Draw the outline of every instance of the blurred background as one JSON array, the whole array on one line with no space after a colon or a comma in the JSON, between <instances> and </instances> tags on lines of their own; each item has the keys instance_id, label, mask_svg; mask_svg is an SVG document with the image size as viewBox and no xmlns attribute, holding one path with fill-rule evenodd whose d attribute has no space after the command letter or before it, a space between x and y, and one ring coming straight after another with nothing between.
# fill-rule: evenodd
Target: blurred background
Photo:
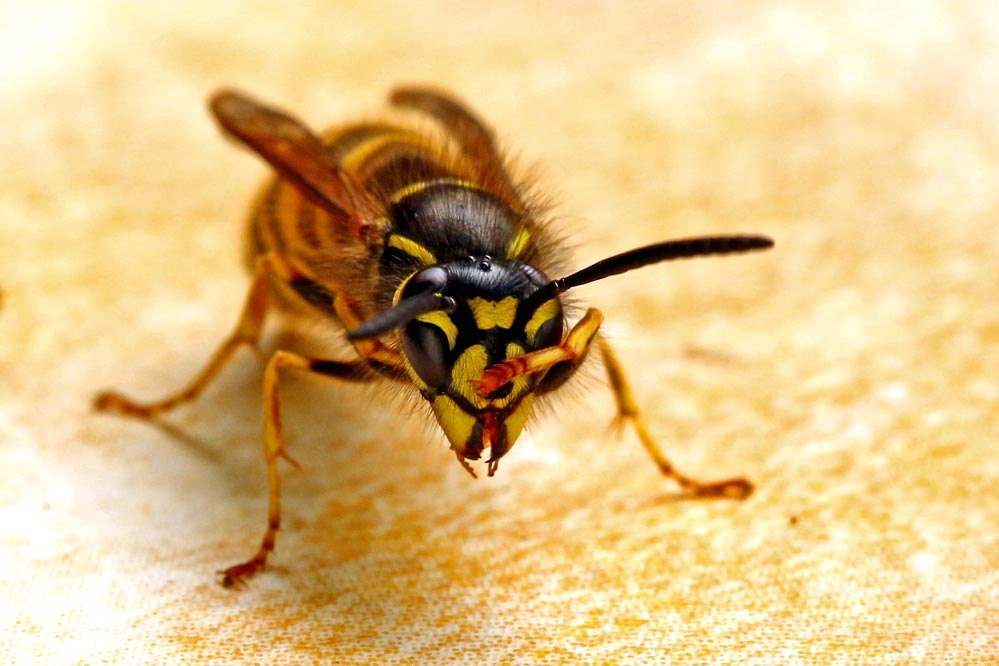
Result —
<instances>
[{"instance_id":1,"label":"blurred background","mask_svg":"<svg viewBox=\"0 0 999 666\"><path fill-rule=\"evenodd\" d=\"M91 2L0 3L0 444L0 586L0 659L6 663L442 663L993 664L999 657L999 457L999 223L999 10L990 2L528 2L114 3ZM631 432L609 433L614 402L596 366L516 445L494 478L471 480L417 410L377 391L290 376L283 381L290 449L304 470L284 467L284 525L271 566L242 591L222 590L212 572L249 556L263 527L266 498L260 422L260 366L244 351L202 398L154 425L91 413L92 394L112 385L140 398L156 398L188 381L235 322L247 285L239 254L245 214L267 168L219 135L204 104L222 85L241 87L319 126L380 116L391 85L428 82L452 90L478 110L557 202L557 220L574 247L573 267L643 243L694 234L759 232L778 241L768 254L663 265L580 289L577 298L600 309L653 433L680 469L700 479L747 475L758 489L746 503L685 501L656 472Z\"/></svg>"}]
</instances>

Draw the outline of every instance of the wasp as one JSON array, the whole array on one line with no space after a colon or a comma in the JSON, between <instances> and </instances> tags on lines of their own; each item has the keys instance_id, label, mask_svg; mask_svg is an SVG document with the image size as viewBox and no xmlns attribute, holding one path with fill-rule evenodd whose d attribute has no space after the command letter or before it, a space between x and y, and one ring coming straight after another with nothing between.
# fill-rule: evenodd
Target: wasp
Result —
<instances>
[{"instance_id":1,"label":"wasp","mask_svg":"<svg viewBox=\"0 0 999 666\"><path fill-rule=\"evenodd\" d=\"M485 472L491 477L520 434L536 401L549 397L571 378L595 347L602 358L616 402L619 422L629 422L660 471L691 497L746 498L753 486L743 477L705 483L679 473L651 437L619 362L599 331L604 315L592 307L570 324L564 293L576 287L664 260L767 249L774 241L759 235L708 236L661 242L617 254L565 276L563 267L566 250L528 184L515 179L488 126L456 98L428 87L400 87L390 94L391 105L422 117L420 123L380 122L341 125L320 136L295 117L234 90L220 90L210 100L210 110L223 131L256 152L277 174L262 190L249 218L245 257L252 278L238 323L200 372L181 390L156 402L138 402L114 391L96 396L95 408L150 420L196 398L242 345L257 350L266 313L296 305L311 311L342 332L353 351L351 358L319 358L291 349L278 349L267 358L263 379L264 448L269 488L267 526L254 556L220 572L223 585L241 583L261 569L272 551L281 522L279 458L289 459L282 436L279 376L288 369L354 382L389 381L414 388L440 426L460 464L475 477L471 462L485 457Z\"/></svg>"}]
</instances>

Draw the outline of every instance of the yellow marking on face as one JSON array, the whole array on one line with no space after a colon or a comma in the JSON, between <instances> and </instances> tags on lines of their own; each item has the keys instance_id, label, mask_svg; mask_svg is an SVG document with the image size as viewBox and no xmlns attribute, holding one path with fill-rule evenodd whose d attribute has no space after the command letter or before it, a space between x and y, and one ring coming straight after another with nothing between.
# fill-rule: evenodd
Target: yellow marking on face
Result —
<instances>
[{"instance_id":1,"label":"yellow marking on face","mask_svg":"<svg viewBox=\"0 0 999 666\"><path fill-rule=\"evenodd\" d=\"M486 400L477 396L470 379L481 377L488 360L485 347L481 345L472 345L459 357L452 370L452 389L471 403L476 410L489 408L503 409L513 400L519 400L518 404L502 421L508 444L512 445L523 429L533 404L534 396L529 390L530 380L526 377L519 377L514 380L514 386L509 395L497 400ZM454 399L446 395L437 395L432 399L431 406L439 424L451 444L452 450L464 454L478 422L477 418L462 409ZM524 350L519 345L512 343L506 347L509 355L520 355Z\"/></svg>"},{"instance_id":2,"label":"yellow marking on face","mask_svg":"<svg viewBox=\"0 0 999 666\"><path fill-rule=\"evenodd\" d=\"M532 344L540 326L549 320L560 315L560 305L557 298L552 298L537 308L525 327L525 331L528 341Z\"/></svg>"},{"instance_id":3,"label":"yellow marking on face","mask_svg":"<svg viewBox=\"0 0 999 666\"><path fill-rule=\"evenodd\" d=\"M432 409L441 427L451 444L451 449L463 454L466 449L466 444L471 437L475 426L477 422L475 418L462 410L454 400L444 395L439 395L433 398Z\"/></svg>"},{"instance_id":4,"label":"yellow marking on face","mask_svg":"<svg viewBox=\"0 0 999 666\"><path fill-rule=\"evenodd\" d=\"M523 252L531 238L531 234L527 228L522 227L517 233L509 245L507 252L507 258L514 259L518 257Z\"/></svg>"},{"instance_id":5,"label":"yellow marking on face","mask_svg":"<svg viewBox=\"0 0 999 666\"><path fill-rule=\"evenodd\" d=\"M523 429L533 404L534 394L527 394L523 398L513 411L503 421L506 431L508 446L512 446Z\"/></svg>"},{"instance_id":6,"label":"yellow marking on face","mask_svg":"<svg viewBox=\"0 0 999 666\"><path fill-rule=\"evenodd\" d=\"M516 316L519 302L517 298L510 296L498 301L494 301L476 297L468 300L468 304L471 309L473 317L477 326L480 330L488 330L492 328L499 328L508 329L512 326Z\"/></svg>"},{"instance_id":7,"label":"yellow marking on face","mask_svg":"<svg viewBox=\"0 0 999 666\"><path fill-rule=\"evenodd\" d=\"M399 250L419 261L422 265L429 266L438 263L436 258L432 252L418 243L406 237L396 234L390 234L388 241L388 246Z\"/></svg>"},{"instance_id":8,"label":"yellow marking on face","mask_svg":"<svg viewBox=\"0 0 999 666\"><path fill-rule=\"evenodd\" d=\"M473 381L481 378L488 363L488 355L484 345L478 344L469 347L458 357L451 369L451 389L467 400L477 409L481 409L489 405L490 401L480 397L474 389Z\"/></svg>"},{"instance_id":9,"label":"yellow marking on face","mask_svg":"<svg viewBox=\"0 0 999 666\"><path fill-rule=\"evenodd\" d=\"M430 187L443 184L447 184L454 185L469 189L479 189L473 182L464 180L449 178L440 178L424 181L419 181L405 186L394 192L390 198L390 204L397 204L409 196L420 192Z\"/></svg>"},{"instance_id":10,"label":"yellow marking on face","mask_svg":"<svg viewBox=\"0 0 999 666\"><path fill-rule=\"evenodd\" d=\"M355 171L367 159L376 152L388 144L396 142L413 144L411 135L401 132L389 132L377 134L360 142L345 154L341 160L341 168L348 171Z\"/></svg>"},{"instance_id":11,"label":"yellow marking on face","mask_svg":"<svg viewBox=\"0 0 999 666\"><path fill-rule=\"evenodd\" d=\"M442 311L435 311L418 316L415 320L425 323L434 325L441 329L444 333L447 339L450 349L454 349L458 335L458 331L457 327L448 315Z\"/></svg>"}]
</instances>

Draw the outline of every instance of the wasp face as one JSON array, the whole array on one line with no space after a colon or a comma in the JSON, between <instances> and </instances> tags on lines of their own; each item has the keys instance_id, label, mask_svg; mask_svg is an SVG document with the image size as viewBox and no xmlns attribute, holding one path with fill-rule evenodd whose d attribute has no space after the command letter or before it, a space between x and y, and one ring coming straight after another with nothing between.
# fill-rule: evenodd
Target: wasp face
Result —
<instances>
[{"instance_id":1,"label":"wasp face","mask_svg":"<svg viewBox=\"0 0 999 666\"><path fill-rule=\"evenodd\" d=\"M425 268L408 280L396 296L396 302L415 294L433 291L453 301L453 307L422 314L404 325L401 331L402 346L410 375L430 404L435 416L459 458L477 460L488 447L490 472L494 471L496 462L511 448L526 422L541 375L519 377L483 398L476 391L476 384L488 366L560 342L564 326L562 310L557 297L534 306L526 299L550 280L529 265L481 256Z\"/></svg>"}]
</instances>

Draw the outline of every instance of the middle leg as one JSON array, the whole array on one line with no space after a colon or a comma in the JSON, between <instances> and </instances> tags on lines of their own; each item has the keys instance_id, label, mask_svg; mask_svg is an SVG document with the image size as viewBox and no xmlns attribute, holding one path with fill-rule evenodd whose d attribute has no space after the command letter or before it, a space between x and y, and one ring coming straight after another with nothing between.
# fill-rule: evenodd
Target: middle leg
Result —
<instances>
[{"instance_id":1,"label":"middle leg","mask_svg":"<svg viewBox=\"0 0 999 666\"><path fill-rule=\"evenodd\" d=\"M272 355L266 367L264 378L264 457L267 468L268 490L268 513L265 533L255 554L247 561L231 566L220 572L222 585L228 587L242 583L263 568L269 555L275 548L276 536L281 521L279 457L288 457L284 452L279 386L279 374L282 369L290 368L349 381L370 381L377 376L364 361L334 361L311 358L286 350L279 350Z\"/></svg>"}]
</instances>

